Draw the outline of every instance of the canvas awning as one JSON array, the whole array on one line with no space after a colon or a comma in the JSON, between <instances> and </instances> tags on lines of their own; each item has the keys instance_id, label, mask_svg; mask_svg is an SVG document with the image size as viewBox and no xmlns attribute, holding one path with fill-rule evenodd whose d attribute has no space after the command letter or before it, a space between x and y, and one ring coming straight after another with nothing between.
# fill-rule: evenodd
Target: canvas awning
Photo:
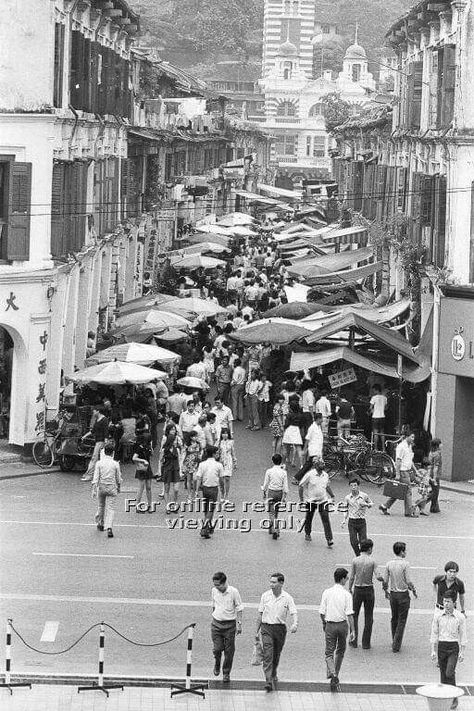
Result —
<instances>
[{"instance_id":1,"label":"canvas awning","mask_svg":"<svg viewBox=\"0 0 474 711\"><path fill-rule=\"evenodd\" d=\"M351 328L361 331L369 335L375 340L385 345L398 354L419 365L419 357L414 351L413 347L409 341L396 331L374 323L357 314L352 314L345 315L331 323L315 331L304 339L309 343L314 343L322 341L333 335Z\"/></svg>"},{"instance_id":2,"label":"canvas awning","mask_svg":"<svg viewBox=\"0 0 474 711\"><path fill-rule=\"evenodd\" d=\"M377 261L364 266L342 271L327 273L304 279L305 284L312 286L355 282L366 278L382 270L383 266L382 261Z\"/></svg>"},{"instance_id":3,"label":"canvas awning","mask_svg":"<svg viewBox=\"0 0 474 711\"><path fill-rule=\"evenodd\" d=\"M274 196L288 198L296 200L300 200L302 197L302 191L294 191L285 189L262 183L257 183L257 189L267 193Z\"/></svg>"},{"instance_id":4,"label":"canvas awning","mask_svg":"<svg viewBox=\"0 0 474 711\"><path fill-rule=\"evenodd\" d=\"M355 264L371 259L373 255L373 248L362 248L364 249L350 250L325 255L313 258L294 260L289 270L290 274L294 274L303 277L311 277L332 272L337 272L346 269Z\"/></svg>"},{"instance_id":5,"label":"canvas awning","mask_svg":"<svg viewBox=\"0 0 474 711\"><path fill-rule=\"evenodd\" d=\"M317 352L306 352L292 353L290 364L290 370L294 372L323 366L336 361L342 360L362 368L366 370L380 374L386 377L394 378L398 379L399 375L396 366L376 361L346 347L339 347ZM403 380L414 383L424 382L430 375L430 365L425 362L421 365L414 365L410 363L403 364L402 371L402 376Z\"/></svg>"},{"instance_id":6,"label":"canvas awning","mask_svg":"<svg viewBox=\"0 0 474 711\"><path fill-rule=\"evenodd\" d=\"M265 197L261 195L243 190L236 190L235 193L241 197L245 198L247 200L254 202L258 202L266 205L279 206L281 201L270 198Z\"/></svg>"},{"instance_id":7,"label":"canvas awning","mask_svg":"<svg viewBox=\"0 0 474 711\"><path fill-rule=\"evenodd\" d=\"M332 230L324 235L324 239L334 241L338 244L358 244L364 247L367 245L368 239L368 231L366 227L356 226Z\"/></svg>"}]
</instances>

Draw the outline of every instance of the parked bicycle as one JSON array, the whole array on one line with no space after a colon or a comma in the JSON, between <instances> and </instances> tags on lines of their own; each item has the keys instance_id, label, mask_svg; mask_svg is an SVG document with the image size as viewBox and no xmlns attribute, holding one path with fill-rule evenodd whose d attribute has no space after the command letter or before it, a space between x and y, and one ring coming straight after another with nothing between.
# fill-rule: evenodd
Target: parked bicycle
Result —
<instances>
[{"instance_id":1,"label":"parked bicycle","mask_svg":"<svg viewBox=\"0 0 474 711\"><path fill-rule=\"evenodd\" d=\"M331 479L342 471L345 476L356 475L369 482L381 485L387 480L395 478L395 464L391 457L386 453L374 449L372 444L362 435L354 435L347 439L338 437L328 441L324 448L323 455L326 471Z\"/></svg>"}]
</instances>

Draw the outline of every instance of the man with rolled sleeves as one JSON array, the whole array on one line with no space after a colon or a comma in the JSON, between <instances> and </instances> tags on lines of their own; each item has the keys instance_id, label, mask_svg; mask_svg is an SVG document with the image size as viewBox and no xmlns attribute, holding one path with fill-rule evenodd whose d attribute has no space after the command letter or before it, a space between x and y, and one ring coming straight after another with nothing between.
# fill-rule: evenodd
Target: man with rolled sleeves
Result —
<instances>
[{"instance_id":1,"label":"man with rolled sleeves","mask_svg":"<svg viewBox=\"0 0 474 711\"><path fill-rule=\"evenodd\" d=\"M264 688L267 692L271 692L278 681L277 673L280 656L286 640L288 614L290 618L290 630L292 634L297 631L298 621L297 610L292 596L282 589L285 579L283 574L278 572L270 575L270 589L262 595L258 610L256 633L256 640L261 636L263 651L263 669L266 681Z\"/></svg>"},{"instance_id":2,"label":"man with rolled sleeves","mask_svg":"<svg viewBox=\"0 0 474 711\"><path fill-rule=\"evenodd\" d=\"M237 589L229 585L225 573L218 571L213 576L213 587L211 593L213 609L212 615L211 634L213 645L213 652L215 660L214 669L214 675L218 677L221 667L221 658L223 653L224 659L222 670L224 683L229 683L235 649L235 636L242 633L242 613L243 607L240 595Z\"/></svg>"}]
</instances>

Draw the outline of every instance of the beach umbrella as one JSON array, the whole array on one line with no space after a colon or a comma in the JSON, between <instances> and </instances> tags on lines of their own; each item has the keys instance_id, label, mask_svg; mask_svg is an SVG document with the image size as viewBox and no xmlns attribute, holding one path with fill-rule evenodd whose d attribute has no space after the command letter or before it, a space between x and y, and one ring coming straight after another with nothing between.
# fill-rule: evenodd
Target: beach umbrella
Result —
<instances>
[{"instance_id":1,"label":"beach umbrella","mask_svg":"<svg viewBox=\"0 0 474 711\"><path fill-rule=\"evenodd\" d=\"M85 384L92 382L105 385L136 384L141 384L151 382L152 380L165 378L167 375L165 372L142 366L137 364L118 361L112 361L114 362L104 363L84 369L76 372L68 378L74 382Z\"/></svg>"},{"instance_id":2,"label":"beach umbrella","mask_svg":"<svg viewBox=\"0 0 474 711\"><path fill-rule=\"evenodd\" d=\"M145 365L157 361L163 364L169 364L180 360L180 356L173 352L153 344L147 344L135 342L129 342L112 346L96 353L87 359L86 365L94 365L107 362L118 361L135 363Z\"/></svg>"},{"instance_id":3,"label":"beach umbrella","mask_svg":"<svg viewBox=\"0 0 474 711\"><path fill-rule=\"evenodd\" d=\"M155 341L170 343L178 342L187 339L188 335L182 331L178 329L172 328L167 329L154 335Z\"/></svg>"},{"instance_id":4,"label":"beach umbrella","mask_svg":"<svg viewBox=\"0 0 474 711\"><path fill-rule=\"evenodd\" d=\"M127 302L117 309L121 315L127 313L154 307L166 302L174 299L175 296L168 294L150 294L150 295L137 298Z\"/></svg>"},{"instance_id":5,"label":"beach umbrella","mask_svg":"<svg viewBox=\"0 0 474 711\"><path fill-rule=\"evenodd\" d=\"M235 332L229 334L229 338L244 343L269 343L275 345L285 345L309 335L312 331L299 325L292 320L281 318L266 318L254 322L249 325L239 329Z\"/></svg>"},{"instance_id":6,"label":"beach umbrella","mask_svg":"<svg viewBox=\"0 0 474 711\"><path fill-rule=\"evenodd\" d=\"M224 227L234 227L240 225L249 225L254 223L254 219L249 215L244 213L238 212L234 212L227 215L223 218L219 220L217 224Z\"/></svg>"},{"instance_id":7,"label":"beach umbrella","mask_svg":"<svg viewBox=\"0 0 474 711\"><path fill-rule=\"evenodd\" d=\"M177 380L176 383L181 386L197 390L204 390L208 391L209 387L206 382L199 378L190 376L186 376Z\"/></svg>"},{"instance_id":8,"label":"beach umbrella","mask_svg":"<svg viewBox=\"0 0 474 711\"><path fill-rule=\"evenodd\" d=\"M263 318L268 318L279 317L289 319L300 319L315 313L321 310L319 306L315 303L293 302L292 303L282 304L269 310L263 314Z\"/></svg>"},{"instance_id":9,"label":"beach umbrella","mask_svg":"<svg viewBox=\"0 0 474 711\"><path fill-rule=\"evenodd\" d=\"M226 310L216 303L208 300L197 297L187 297L176 299L165 304L163 308L168 311L175 313L183 314L211 316L226 313Z\"/></svg>"},{"instance_id":10,"label":"beach umbrella","mask_svg":"<svg viewBox=\"0 0 474 711\"><path fill-rule=\"evenodd\" d=\"M189 322L183 316L166 311L150 309L147 310L134 312L119 316L116 320L116 324L117 330L123 327L146 323L151 326L155 327L156 331L163 330L169 327L184 328L189 327Z\"/></svg>"},{"instance_id":11,"label":"beach umbrella","mask_svg":"<svg viewBox=\"0 0 474 711\"><path fill-rule=\"evenodd\" d=\"M222 260L211 257L202 256L201 254L190 254L173 262L173 268L181 268L196 269L201 267L205 269L212 269L221 266L225 266L226 262Z\"/></svg>"}]
</instances>

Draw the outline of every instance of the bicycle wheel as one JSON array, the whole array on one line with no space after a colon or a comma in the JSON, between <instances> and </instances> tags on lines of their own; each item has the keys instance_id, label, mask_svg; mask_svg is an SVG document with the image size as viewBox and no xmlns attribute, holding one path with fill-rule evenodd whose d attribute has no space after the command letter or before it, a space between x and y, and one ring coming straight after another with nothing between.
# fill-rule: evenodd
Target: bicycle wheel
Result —
<instances>
[{"instance_id":1,"label":"bicycle wheel","mask_svg":"<svg viewBox=\"0 0 474 711\"><path fill-rule=\"evenodd\" d=\"M393 461L389 455L383 452L375 451L369 451L363 462L361 468L364 472L365 476L369 482L377 484L382 484L388 479L392 479L395 474L395 467Z\"/></svg>"},{"instance_id":2,"label":"bicycle wheel","mask_svg":"<svg viewBox=\"0 0 474 711\"><path fill-rule=\"evenodd\" d=\"M47 434L43 431L40 435L38 440L33 444L32 453L34 460L39 467L44 468L52 466L54 459L53 451Z\"/></svg>"},{"instance_id":3,"label":"bicycle wheel","mask_svg":"<svg viewBox=\"0 0 474 711\"><path fill-rule=\"evenodd\" d=\"M327 473L330 479L334 478L343 468L343 459L341 453L332 447L328 447L323 453L324 465L324 469Z\"/></svg>"}]
</instances>

